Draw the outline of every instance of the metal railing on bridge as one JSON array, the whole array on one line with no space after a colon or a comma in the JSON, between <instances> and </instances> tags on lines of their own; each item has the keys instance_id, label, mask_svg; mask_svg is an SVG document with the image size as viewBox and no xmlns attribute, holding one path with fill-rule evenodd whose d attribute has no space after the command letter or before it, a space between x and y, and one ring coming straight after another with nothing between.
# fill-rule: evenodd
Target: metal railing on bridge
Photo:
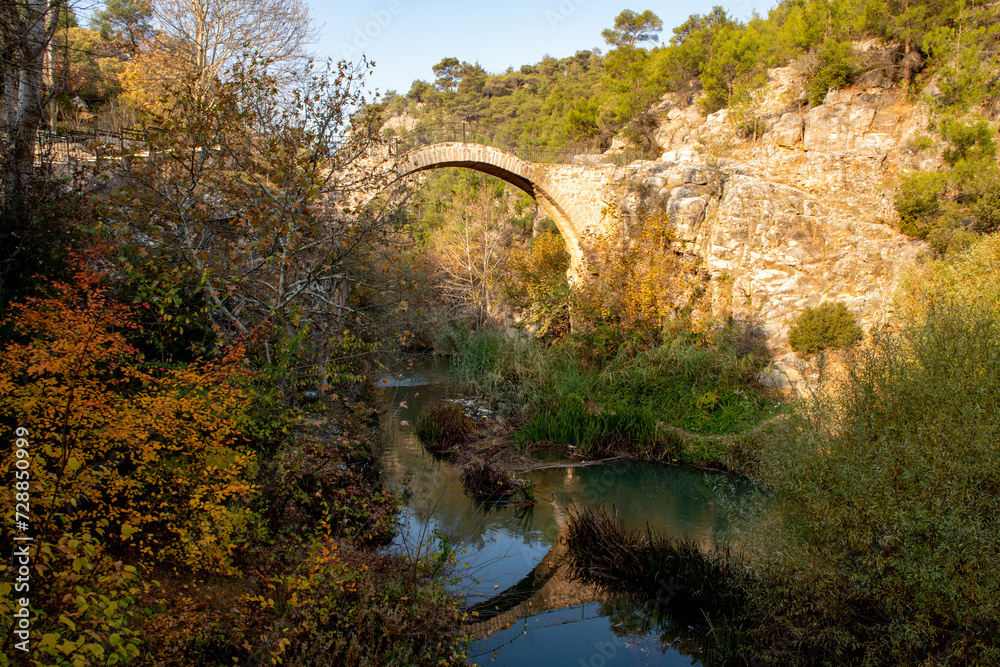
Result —
<instances>
[{"instance_id":1,"label":"metal railing on bridge","mask_svg":"<svg viewBox=\"0 0 1000 667\"><path fill-rule=\"evenodd\" d=\"M392 154L398 156L425 146L448 142L479 144L502 149L528 162L555 164L611 164L622 166L645 157L640 149L629 149L613 153L601 153L583 142L569 142L557 145L531 144L512 134L466 122L442 122L442 123L422 125L399 136L386 137Z\"/></svg>"},{"instance_id":2,"label":"metal railing on bridge","mask_svg":"<svg viewBox=\"0 0 1000 667\"><path fill-rule=\"evenodd\" d=\"M56 132L48 130L37 130L34 137L36 165L49 162L94 161L99 149L121 152L140 153L149 149L149 137L147 129L125 128L111 130L94 128L86 130L72 130L62 129ZM6 144L9 139L6 126L0 125L0 143Z\"/></svg>"}]
</instances>

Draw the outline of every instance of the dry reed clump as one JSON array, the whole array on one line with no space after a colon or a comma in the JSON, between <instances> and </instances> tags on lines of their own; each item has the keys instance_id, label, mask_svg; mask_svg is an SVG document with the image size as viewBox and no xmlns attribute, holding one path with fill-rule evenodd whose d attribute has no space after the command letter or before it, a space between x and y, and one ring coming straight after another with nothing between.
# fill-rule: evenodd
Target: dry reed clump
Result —
<instances>
[{"instance_id":1,"label":"dry reed clump","mask_svg":"<svg viewBox=\"0 0 1000 667\"><path fill-rule=\"evenodd\" d=\"M465 414L461 407L451 403L441 402L418 417L415 429L416 435L428 450L434 452L444 452L463 442L469 440L477 431L477 424L472 418Z\"/></svg>"},{"instance_id":2,"label":"dry reed clump","mask_svg":"<svg viewBox=\"0 0 1000 667\"><path fill-rule=\"evenodd\" d=\"M530 501L530 488L528 484L522 481L514 479L504 472L488 462L474 461L469 461L462 467L461 482L466 492L480 502L493 502L511 499L518 495L524 503Z\"/></svg>"},{"instance_id":3,"label":"dry reed clump","mask_svg":"<svg viewBox=\"0 0 1000 667\"><path fill-rule=\"evenodd\" d=\"M577 575L609 588L623 588L646 595L674 611L689 614L702 622L705 617L734 619L745 604L744 570L738 566L737 557L726 549L703 550L691 539L657 535L654 530L626 532L617 517L603 508L597 509L585 508L570 516L567 526L569 560Z\"/></svg>"}]
</instances>

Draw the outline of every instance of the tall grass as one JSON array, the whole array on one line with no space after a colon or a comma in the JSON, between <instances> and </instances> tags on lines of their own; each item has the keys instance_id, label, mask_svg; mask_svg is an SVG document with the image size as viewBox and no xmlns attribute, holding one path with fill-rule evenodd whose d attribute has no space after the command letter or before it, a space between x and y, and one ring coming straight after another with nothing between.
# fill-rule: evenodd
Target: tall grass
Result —
<instances>
[{"instance_id":1,"label":"tall grass","mask_svg":"<svg viewBox=\"0 0 1000 667\"><path fill-rule=\"evenodd\" d=\"M761 332L751 324L730 322L704 333L693 333L679 328L666 332L660 345L632 353L619 354L602 368L600 377L607 403L645 409L664 422L698 433L729 433L745 429L761 420L774 405L756 385L756 378L768 361Z\"/></svg>"},{"instance_id":2,"label":"tall grass","mask_svg":"<svg viewBox=\"0 0 1000 667\"><path fill-rule=\"evenodd\" d=\"M543 441L574 445L583 452L602 453L623 446L640 450L655 443L660 422L705 435L743 431L771 414L774 407L754 381L768 359L761 331L749 323L729 322L698 333L679 325L662 333L661 341L653 345L600 327L588 333L575 335L548 346L529 338L511 338L498 331L473 332L455 327L443 328L436 343L439 351L451 355L451 369L465 389L492 397L505 411L529 414L529 419L518 435L518 444Z\"/></svg>"},{"instance_id":3,"label":"tall grass","mask_svg":"<svg viewBox=\"0 0 1000 667\"><path fill-rule=\"evenodd\" d=\"M610 453L620 446L642 447L653 441L657 431L655 418L650 412L640 409L624 408L617 412L600 411L596 412L587 406L579 396L571 395L559 400L558 406L537 412L518 432L517 445L543 441L574 445L581 453L600 454Z\"/></svg>"},{"instance_id":4,"label":"tall grass","mask_svg":"<svg viewBox=\"0 0 1000 667\"><path fill-rule=\"evenodd\" d=\"M458 383L463 390L480 394L504 406L520 406L538 400L548 372L548 367L551 362L543 346L532 339L518 337L510 338L502 331L488 330L474 332L464 327L449 325L440 330L434 342L435 348L439 353L450 357L450 370Z\"/></svg>"}]
</instances>

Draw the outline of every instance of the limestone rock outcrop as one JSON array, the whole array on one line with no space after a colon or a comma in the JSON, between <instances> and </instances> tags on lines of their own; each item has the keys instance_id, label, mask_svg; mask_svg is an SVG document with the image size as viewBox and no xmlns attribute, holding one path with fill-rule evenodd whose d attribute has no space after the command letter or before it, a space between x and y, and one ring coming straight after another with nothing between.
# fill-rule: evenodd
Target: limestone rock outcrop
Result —
<instances>
[{"instance_id":1,"label":"limestone rock outcrop","mask_svg":"<svg viewBox=\"0 0 1000 667\"><path fill-rule=\"evenodd\" d=\"M665 152L658 160L633 163L624 174L638 196L619 201L626 213L657 208L669 216L675 234L674 249L697 259L708 284L708 299L713 315L732 313L756 317L765 329L775 362L761 380L788 392L801 392L818 376L815 364L797 357L788 344L788 330L804 309L829 301L845 303L866 330L891 318L892 295L900 275L927 246L898 232L892 192L897 175L903 170L936 167L940 158L909 149L911 137L927 130L927 111L906 101L904 92L892 89L832 91L822 105L809 109L799 106L803 86L790 68L774 69L758 110L764 114L767 131L758 141L739 140L725 110L704 117L695 107L679 108L667 96L658 108L662 118L656 138Z\"/></svg>"}]
</instances>

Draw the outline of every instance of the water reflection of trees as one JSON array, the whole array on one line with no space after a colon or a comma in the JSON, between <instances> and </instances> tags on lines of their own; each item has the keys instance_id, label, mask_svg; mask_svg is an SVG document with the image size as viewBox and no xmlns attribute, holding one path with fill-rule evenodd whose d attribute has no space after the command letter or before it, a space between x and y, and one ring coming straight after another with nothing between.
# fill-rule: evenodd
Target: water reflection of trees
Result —
<instances>
[{"instance_id":1,"label":"water reflection of trees","mask_svg":"<svg viewBox=\"0 0 1000 667\"><path fill-rule=\"evenodd\" d=\"M613 593L599 605L599 615L607 617L612 631L619 637L643 637L653 632L658 637L664 652L669 648L707 665L714 664L712 646L708 640L703 618L695 619L667 605L658 603L655 598L634 593Z\"/></svg>"},{"instance_id":2,"label":"water reflection of trees","mask_svg":"<svg viewBox=\"0 0 1000 667\"><path fill-rule=\"evenodd\" d=\"M535 473L536 495L541 498L549 497L555 505L587 507L614 507L627 530L644 529L648 526L660 532L691 535L706 546L716 545L715 533L726 531L729 525L729 514L724 508L730 504L728 498L717 504L719 493L738 494L745 492L739 484L725 485L718 483L722 478L719 474L642 462L624 461L606 465L573 469L556 469L542 470Z\"/></svg>"}]
</instances>

